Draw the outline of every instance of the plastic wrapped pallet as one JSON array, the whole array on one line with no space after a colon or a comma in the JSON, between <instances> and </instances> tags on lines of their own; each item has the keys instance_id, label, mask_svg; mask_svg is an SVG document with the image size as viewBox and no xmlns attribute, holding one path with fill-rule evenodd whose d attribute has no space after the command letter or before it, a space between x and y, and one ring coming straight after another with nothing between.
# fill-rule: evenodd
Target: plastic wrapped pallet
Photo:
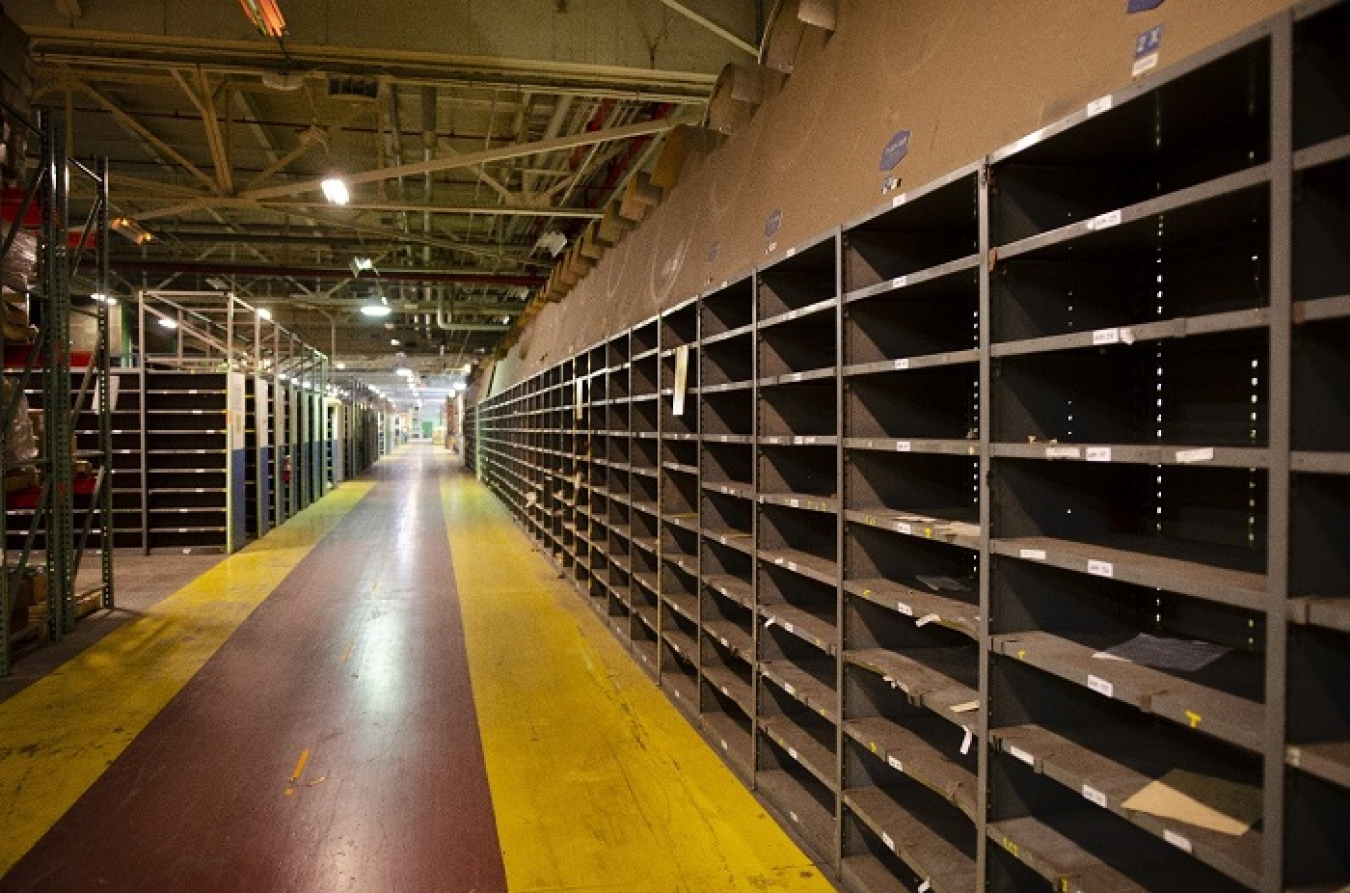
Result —
<instances>
[{"instance_id":1,"label":"plastic wrapped pallet","mask_svg":"<svg viewBox=\"0 0 1350 893\"><path fill-rule=\"evenodd\" d=\"M21 293L27 292L36 275L37 263L37 237L27 230L20 230L15 235L11 247L0 259L0 283L4 288ZM10 299L8 293L5 297L7 303Z\"/></svg>"},{"instance_id":2,"label":"plastic wrapped pallet","mask_svg":"<svg viewBox=\"0 0 1350 893\"><path fill-rule=\"evenodd\" d=\"M33 460L38 454L38 446L35 438L26 395L19 394L17 406L13 416L0 431L3 436L3 454L5 466L16 466ZM0 399L4 406L8 406L18 386L17 382L10 377L4 377L0 382Z\"/></svg>"}]
</instances>

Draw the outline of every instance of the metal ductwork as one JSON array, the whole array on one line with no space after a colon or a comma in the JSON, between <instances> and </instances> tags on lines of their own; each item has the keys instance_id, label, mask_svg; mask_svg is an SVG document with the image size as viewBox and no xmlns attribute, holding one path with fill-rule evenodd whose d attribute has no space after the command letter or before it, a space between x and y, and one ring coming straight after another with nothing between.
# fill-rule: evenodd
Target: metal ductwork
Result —
<instances>
[{"instance_id":1,"label":"metal ductwork","mask_svg":"<svg viewBox=\"0 0 1350 893\"><path fill-rule=\"evenodd\" d=\"M118 274L191 275L210 275L264 278L280 278L329 280L352 279L350 267L312 267L149 260L125 258L110 261L110 269ZM504 274L446 270L381 268L379 282L408 282L458 284L535 288L541 287L546 280L542 276L526 274Z\"/></svg>"}]
</instances>

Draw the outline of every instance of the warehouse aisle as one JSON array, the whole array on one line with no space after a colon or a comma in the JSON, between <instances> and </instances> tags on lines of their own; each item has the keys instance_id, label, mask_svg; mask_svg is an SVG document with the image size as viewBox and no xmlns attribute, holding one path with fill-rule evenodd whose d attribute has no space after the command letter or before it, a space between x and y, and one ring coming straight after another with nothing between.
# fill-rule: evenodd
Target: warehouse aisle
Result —
<instances>
[{"instance_id":1,"label":"warehouse aisle","mask_svg":"<svg viewBox=\"0 0 1350 893\"><path fill-rule=\"evenodd\" d=\"M4 891L162 890L375 891L500 891L505 887L473 707L436 478L445 467L425 448L376 465L374 488L347 512L74 806L0 884Z\"/></svg>"},{"instance_id":2,"label":"warehouse aisle","mask_svg":"<svg viewBox=\"0 0 1350 893\"><path fill-rule=\"evenodd\" d=\"M74 666L0 705L0 873L0 891L148 890L425 891L541 893L566 890L697 893L743 890L826 891L833 889L728 771L509 520L503 508L443 450L416 445L375 466L372 483L348 485L301 516L309 540L280 549L271 535L169 599L193 599L181 617L148 617L86 652ZM167 667L144 626L177 647L217 639L195 666ZM94 705L110 698L103 712L119 724L79 722L81 698ZM98 764L91 777L78 785L61 773L69 760ZM91 685L73 686L84 673L121 684L110 696ZM162 676L177 678L178 697L148 698ZM22 720L51 727L47 737L30 744ZM27 763L45 758L45 776ZM53 697L63 706L47 721Z\"/></svg>"}]
</instances>

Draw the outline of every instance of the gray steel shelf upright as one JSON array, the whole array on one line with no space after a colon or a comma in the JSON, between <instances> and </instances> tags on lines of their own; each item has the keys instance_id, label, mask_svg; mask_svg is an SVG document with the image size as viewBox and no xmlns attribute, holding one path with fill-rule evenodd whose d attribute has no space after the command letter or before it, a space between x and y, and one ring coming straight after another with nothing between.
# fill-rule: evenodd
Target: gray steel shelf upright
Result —
<instances>
[{"instance_id":1,"label":"gray steel shelf upright","mask_svg":"<svg viewBox=\"0 0 1350 893\"><path fill-rule=\"evenodd\" d=\"M1350 359L1350 2L1305 3L886 204L869 214L581 352L477 406L481 477L566 570L610 629L807 852L850 892L1324 891L1350 889ZM685 406L677 413L676 363L685 365Z\"/></svg>"}]
</instances>

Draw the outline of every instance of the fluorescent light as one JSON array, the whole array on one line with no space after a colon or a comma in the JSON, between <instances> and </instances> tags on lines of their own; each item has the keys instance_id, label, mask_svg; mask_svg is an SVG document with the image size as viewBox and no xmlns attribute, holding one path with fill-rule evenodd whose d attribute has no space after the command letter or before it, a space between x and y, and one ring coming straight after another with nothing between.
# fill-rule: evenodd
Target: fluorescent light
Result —
<instances>
[{"instance_id":1,"label":"fluorescent light","mask_svg":"<svg viewBox=\"0 0 1350 893\"><path fill-rule=\"evenodd\" d=\"M390 346L396 347L401 346L401 341L397 338L390 338Z\"/></svg>"},{"instance_id":2,"label":"fluorescent light","mask_svg":"<svg viewBox=\"0 0 1350 893\"><path fill-rule=\"evenodd\" d=\"M339 371L345 370L347 367L345 362L339 361L335 363L335 369Z\"/></svg>"},{"instance_id":3,"label":"fluorescent light","mask_svg":"<svg viewBox=\"0 0 1350 893\"><path fill-rule=\"evenodd\" d=\"M394 370L395 374L402 376L409 377L414 375L413 371L407 367L399 367Z\"/></svg>"},{"instance_id":4,"label":"fluorescent light","mask_svg":"<svg viewBox=\"0 0 1350 893\"><path fill-rule=\"evenodd\" d=\"M256 314L260 319L267 320L272 320L273 315L270 309L261 307L256 309Z\"/></svg>"},{"instance_id":5,"label":"fluorescent light","mask_svg":"<svg viewBox=\"0 0 1350 893\"><path fill-rule=\"evenodd\" d=\"M163 327L170 330L178 328L178 324L176 320L166 317L158 317L158 324Z\"/></svg>"},{"instance_id":6,"label":"fluorescent light","mask_svg":"<svg viewBox=\"0 0 1350 893\"><path fill-rule=\"evenodd\" d=\"M137 245L141 245L152 240L154 236L129 217L119 217L110 221L109 225L112 230Z\"/></svg>"},{"instance_id":7,"label":"fluorescent light","mask_svg":"<svg viewBox=\"0 0 1350 893\"><path fill-rule=\"evenodd\" d=\"M368 271L373 272L378 275L373 259L369 257L355 257L351 260L350 265L353 275L359 277L360 273L364 271Z\"/></svg>"},{"instance_id":8,"label":"fluorescent light","mask_svg":"<svg viewBox=\"0 0 1350 893\"><path fill-rule=\"evenodd\" d=\"M100 293L95 293L90 295L91 300L100 303L104 303L110 306L115 306L119 303L117 299L108 295Z\"/></svg>"},{"instance_id":9,"label":"fluorescent light","mask_svg":"<svg viewBox=\"0 0 1350 893\"><path fill-rule=\"evenodd\" d=\"M372 318L383 318L389 316L392 312L390 307L382 304L365 304L360 307L360 311L362 315Z\"/></svg>"},{"instance_id":10,"label":"fluorescent light","mask_svg":"<svg viewBox=\"0 0 1350 893\"><path fill-rule=\"evenodd\" d=\"M457 381L453 386L453 390L457 393L464 393L467 389L467 383L462 381Z\"/></svg>"},{"instance_id":11,"label":"fluorescent light","mask_svg":"<svg viewBox=\"0 0 1350 893\"><path fill-rule=\"evenodd\" d=\"M321 189L329 202L336 205L346 205L350 200L350 194L346 183L340 177L328 177L321 182Z\"/></svg>"}]
</instances>

